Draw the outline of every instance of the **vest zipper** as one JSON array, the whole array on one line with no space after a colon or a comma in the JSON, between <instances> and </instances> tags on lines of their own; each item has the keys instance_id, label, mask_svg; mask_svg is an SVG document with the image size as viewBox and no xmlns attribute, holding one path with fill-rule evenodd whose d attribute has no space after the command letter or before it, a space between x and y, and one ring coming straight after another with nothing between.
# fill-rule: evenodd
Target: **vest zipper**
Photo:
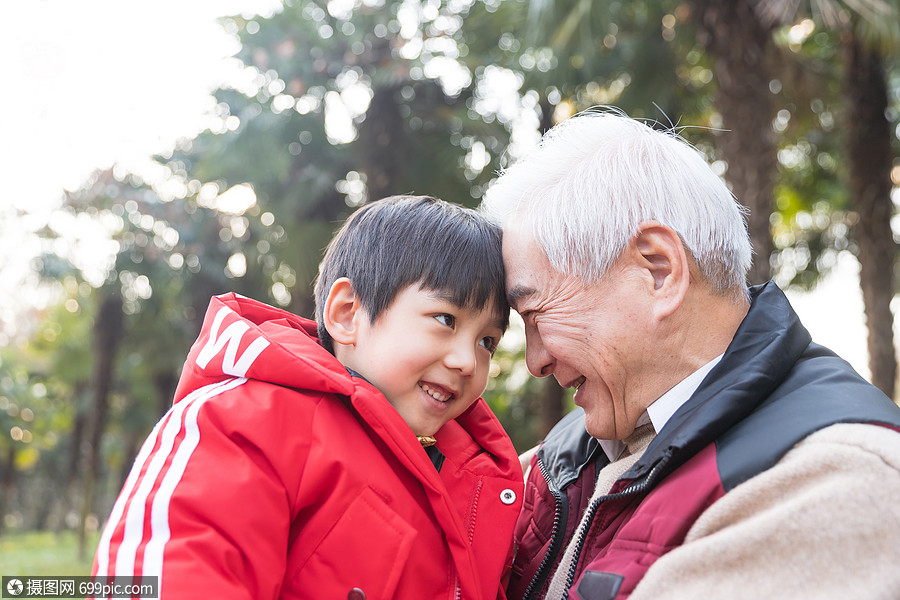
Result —
<instances>
[{"instance_id":1,"label":"vest zipper","mask_svg":"<svg viewBox=\"0 0 900 600\"><path fill-rule=\"evenodd\" d=\"M568 572L563 594L560 600L568 600L569 590L573 584L581 554L587 533L591 527L593 520L600 505L605 501L618 499L643 492L654 480L655 476L668 461L671 455L671 449L668 449L662 458L651 470L644 479L615 494L603 496L593 501L586 511L589 516L586 526L582 529L577 539L572 561Z\"/></svg>"},{"instance_id":2,"label":"vest zipper","mask_svg":"<svg viewBox=\"0 0 900 600\"><path fill-rule=\"evenodd\" d=\"M555 512L549 547L540 565L523 596L523 600L533 600L542 588L547 576L546 572L552 564L562 545L562 537L560 533L560 527L567 519L568 511L562 493L551 480L542 457L538 455L537 460L539 468L555 501Z\"/></svg>"}]
</instances>

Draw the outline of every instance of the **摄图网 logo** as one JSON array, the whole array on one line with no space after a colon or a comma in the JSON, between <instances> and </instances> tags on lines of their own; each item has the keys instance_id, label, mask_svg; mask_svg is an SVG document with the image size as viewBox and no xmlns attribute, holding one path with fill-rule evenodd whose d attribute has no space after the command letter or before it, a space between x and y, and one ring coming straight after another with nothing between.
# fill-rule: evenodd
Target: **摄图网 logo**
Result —
<instances>
[{"instance_id":1,"label":"\u6444\u56fe\u7f51 logo","mask_svg":"<svg viewBox=\"0 0 900 600\"><path fill-rule=\"evenodd\" d=\"M24 589L24 586L21 580L17 579L10 579L7 584L7 593L13 596L17 596L21 595Z\"/></svg>"}]
</instances>

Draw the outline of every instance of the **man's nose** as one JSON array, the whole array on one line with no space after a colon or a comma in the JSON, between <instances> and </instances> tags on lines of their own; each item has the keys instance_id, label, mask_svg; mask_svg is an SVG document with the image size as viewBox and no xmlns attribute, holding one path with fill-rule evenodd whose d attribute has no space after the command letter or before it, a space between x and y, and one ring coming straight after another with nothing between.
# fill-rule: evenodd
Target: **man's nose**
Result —
<instances>
[{"instance_id":1,"label":"man's nose","mask_svg":"<svg viewBox=\"0 0 900 600\"><path fill-rule=\"evenodd\" d=\"M540 334L535 327L526 326L526 364L531 374L537 377L545 377L553 373L555 361L553 357L546 349L541 338Z\"/></svg>"}]
</instances>

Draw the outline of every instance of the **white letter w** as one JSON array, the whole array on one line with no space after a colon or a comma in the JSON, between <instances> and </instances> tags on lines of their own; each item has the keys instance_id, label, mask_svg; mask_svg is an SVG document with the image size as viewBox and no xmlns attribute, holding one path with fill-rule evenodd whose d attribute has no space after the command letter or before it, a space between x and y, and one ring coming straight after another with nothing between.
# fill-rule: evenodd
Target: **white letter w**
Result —
<instances>
[{"instance_id":1,"label":"white letter w","mask_svg":"<svg viewBox=\"0 0 900 600\"><path fill-rule=\"evenodd\" d=\"M229 325L219 336L219 329L226 315L232 312L229 308L222 307L217 313L211 328L209 339L198 354L196 362L199 367L205 368L214 356L227 344L222 363L222 369L223 373L238 377L243 377L261 352L269 345L268 341L262 338L255 339L238 359L237 352L244 334L249 329L249 325L242 321L237 321Z\"/></svg>"}]
</instances>

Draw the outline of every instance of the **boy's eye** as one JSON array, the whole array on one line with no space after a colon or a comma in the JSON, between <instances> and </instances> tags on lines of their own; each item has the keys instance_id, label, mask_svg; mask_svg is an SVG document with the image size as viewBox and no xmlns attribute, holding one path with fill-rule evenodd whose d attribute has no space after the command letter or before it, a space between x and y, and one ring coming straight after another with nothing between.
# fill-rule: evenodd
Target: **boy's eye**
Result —
<instances>
[{"instance_id":1,"label":"boy's eye","mask_svg":"<svg viewBox=\"0 0 900 600\"><path fill-rule=\"evenodd\" d=\"M484 347L493 355L497 348L499 341L498 339L488 336L481 339L480 344Z\"/></svg>"},{"instance_id":2,"label":"boy's eye","mask_svg":"<svg viewBox=\"0 0 900 600\"><path fill-rule=\"evenodd\" d=\"M437 314L434 318L444 325L451 328L455 328L455 316L448 314Z\"/></svg>"}]
</instances>

